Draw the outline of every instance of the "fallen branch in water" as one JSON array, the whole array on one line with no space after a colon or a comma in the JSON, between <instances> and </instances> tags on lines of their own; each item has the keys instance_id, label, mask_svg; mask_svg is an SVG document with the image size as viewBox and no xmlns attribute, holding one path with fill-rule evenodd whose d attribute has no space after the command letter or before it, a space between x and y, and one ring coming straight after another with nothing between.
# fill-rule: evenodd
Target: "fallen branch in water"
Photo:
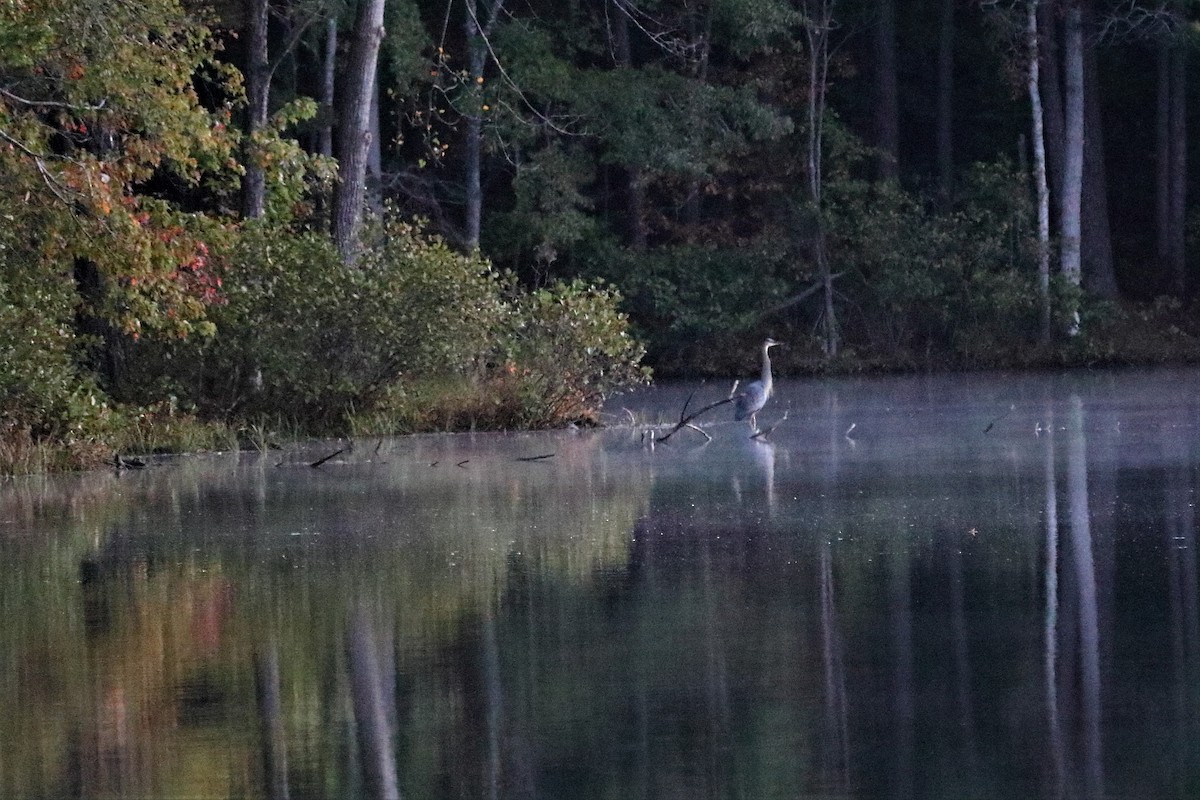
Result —
<instances>
[{"instance_id":1,"label":"fallen branch in water","mask_svg":"<svg viewBox=\"0 0 1200 800\"><path fill-rule=\"evenodd\" d=\"M996 423L1002 420L1015 410L1015 404L1012 404L1009 409L989 422L982 432L985 434L989 433Z\"/></svg>"},{"instance_id":2,"label":"fallen branch in water","mask_svg":"<svg viewBox=\"0 0 1200 800\"><path fill-rule=\"evenodd\" d=\"M514 460L521 462L536 462L555 457L556 453L546 454L528 457L518 457Z\"/></svg>"},{"instance_id":3,"label":"fallen branch in water","mask_svg":"<svg viewBox=\"0 0 1200 800\"><path fill-rule=\"evenodd\" d=\"M664 435L654 437L656 442L664 442L681 429L688 427L699 430L696 426L691 425L692 421L711 410L735 401L739 396L736 392L738 383L735 382L728 397L710 404L690 414L686 412L695 393L695 390L689 395L681 411L680 420Z\"/></svg>"},{"instance_id":4,"label":"fallen branch in water","mask_svg":"<svg viewBox=\"0 0 1200 800\"><path fill-rule=\"evenodd\" d=\"M308 465L313 468L318 468L328 461L346 451L346 448L341 448Z\"/></svg>"}]
</instances>

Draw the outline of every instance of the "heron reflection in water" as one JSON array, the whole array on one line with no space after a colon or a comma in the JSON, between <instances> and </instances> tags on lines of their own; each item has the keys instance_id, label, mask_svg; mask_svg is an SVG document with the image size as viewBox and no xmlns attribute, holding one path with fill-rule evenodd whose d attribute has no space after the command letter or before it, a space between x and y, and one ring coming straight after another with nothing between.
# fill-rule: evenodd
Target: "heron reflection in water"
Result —
<instances>
[{"instance_id":1,"label":"heron reflection in water","mask_svg":"<svg viewBox=\"0 0 1200 800\"><path fill-rule=\"evenodd\" d=\"M749 383L736 398L735 407L735 420L740 421L749 418L752 430L757 431L756 415L765 405L773 393L773 380L769 352L770 348L783 343L767 337L762 346L762 366L760 379Z\"/></svg>"}]
</instances>

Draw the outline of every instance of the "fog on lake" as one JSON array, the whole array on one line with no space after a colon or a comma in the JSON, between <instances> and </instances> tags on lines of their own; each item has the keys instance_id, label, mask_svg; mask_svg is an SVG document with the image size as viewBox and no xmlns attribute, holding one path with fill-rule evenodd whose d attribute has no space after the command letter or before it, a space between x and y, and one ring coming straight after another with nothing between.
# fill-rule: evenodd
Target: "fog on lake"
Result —
<instances>
[{"instance_id":1,"label":"fog on lake","mask_svg":"<svg viewBox=\"0 0 1200 800\"><path fill-rule=\"evenodd\" d=\"M1195 510L1200 434L1200 370L1154 370L1041 375L1001 374L780 381L758 424L779 426L760 442L726 405L697 420L709 438L685 428L664 444L652 441L649 425L674 421L696 385L668 386L611 401L607 429L366 439L317 467L309 466L346 443L318 443L279 451L172 458L139 470L13 480L0 486L0 790L1 798L376 798L1194 797L1200 788L1200 637ZM689 408L722 398L728 385L702 385Z\"/></svg>"}]
</instances>

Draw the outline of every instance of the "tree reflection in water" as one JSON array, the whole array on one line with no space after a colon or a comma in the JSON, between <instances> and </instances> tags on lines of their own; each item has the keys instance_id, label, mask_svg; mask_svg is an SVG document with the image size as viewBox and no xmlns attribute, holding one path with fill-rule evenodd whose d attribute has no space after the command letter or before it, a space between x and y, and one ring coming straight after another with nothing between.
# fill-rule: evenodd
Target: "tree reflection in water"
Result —
<instances>
[{"instance_id":1,"label":"tree reflection in water","mask_svg":"<svg viewBox=\"0 0 1200 800\"><path fill-rule=\"evenodd\" d=\"M1197 373L1162 378L1012 379L988 383L931 378L780 386L793 414L764 444L714 425L711 444L645 448L626 432L395 440L370 461L314 470L260 458L189 460L136 475L72 477L0 488L9 525L0 534L0 794L9 797L619 797L1099 796L1187 797L1200 778L1200 608L1196 554ZM550 464L514 460L554 450Z\"/></svg>"}]
</instances>

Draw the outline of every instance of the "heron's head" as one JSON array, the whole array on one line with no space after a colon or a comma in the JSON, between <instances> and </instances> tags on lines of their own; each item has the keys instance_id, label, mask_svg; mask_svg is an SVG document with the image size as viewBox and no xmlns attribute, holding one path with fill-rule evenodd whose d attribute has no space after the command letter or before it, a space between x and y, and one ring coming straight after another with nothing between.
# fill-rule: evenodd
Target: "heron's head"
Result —
<instances>
[{"instance_id":1,"label":"heron's head","mask_svg":"<svg viewBox=\"0 0 1200 800\"><path fill-rule=\"evenodd\" d=\"M764 343L764 348L768 348L779 345L783 345L783 342L775 340L772 338L767 338Z\"/></svg>"}]
</instances>

